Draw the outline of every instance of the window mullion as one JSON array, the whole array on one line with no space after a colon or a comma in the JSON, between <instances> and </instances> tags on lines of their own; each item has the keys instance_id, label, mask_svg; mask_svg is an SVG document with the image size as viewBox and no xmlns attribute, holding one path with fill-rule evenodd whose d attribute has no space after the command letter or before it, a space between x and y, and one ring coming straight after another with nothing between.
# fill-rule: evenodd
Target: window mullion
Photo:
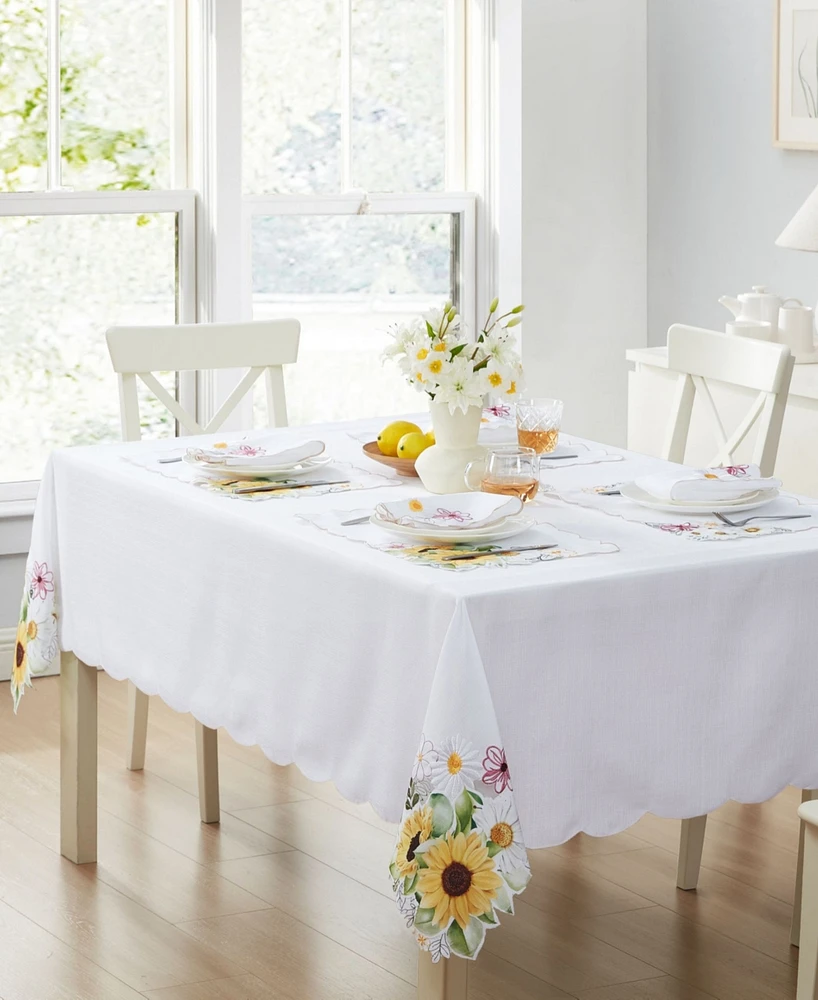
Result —
<instances>
[{"instance_id":1,"label":"window mullion","mask_svg":"<svg viewBox=\"0 0 818 1000\"><path fill-rule=\"evenodd\" d=\"M353 189L352 160L352 0L342 0L341 53L341 155L342 191L349 191Z\"/></svg>"},{"instance_id":2,"label":"window mullion","mask_svg":"<svg viewBox=\"0 0 818 1000\"><path fill-rule=\"evenodd\" d=\"M48 0L47 5L47 158L47 186L49 190L58 190L61 186L61 131L60 108L61 85L60 36L60 0Z\"/></svg>"}]
</instances>

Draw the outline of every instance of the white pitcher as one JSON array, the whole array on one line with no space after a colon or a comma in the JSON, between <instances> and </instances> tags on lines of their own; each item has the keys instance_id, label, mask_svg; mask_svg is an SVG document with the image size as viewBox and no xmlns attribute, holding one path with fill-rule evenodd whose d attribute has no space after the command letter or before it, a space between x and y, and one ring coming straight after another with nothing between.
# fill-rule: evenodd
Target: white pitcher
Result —
<instances>
[{"instance_id":1,"label":"white pitcher","mask_svg":"<svg viewBox=\"0 0 818 1000\"><path fill-rule=\"evenodd\" d=\"M798 299L792 299L785 302L779 312L778 335L779 342L788 346L795 357L796 362L804 360L812 360L815 352L815 341L814 332L815 314L813 309L805 306Z\"/></svg>"}]
</instances>

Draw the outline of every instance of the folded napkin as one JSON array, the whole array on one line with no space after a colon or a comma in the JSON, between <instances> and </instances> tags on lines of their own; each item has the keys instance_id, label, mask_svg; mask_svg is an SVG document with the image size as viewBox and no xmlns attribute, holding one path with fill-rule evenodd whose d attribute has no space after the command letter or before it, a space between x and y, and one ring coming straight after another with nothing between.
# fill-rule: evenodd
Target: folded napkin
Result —
<instances>
[{"instance_id":1,"label":"folded napkin","mask_svg":"<svg viewBox=\"0 0 818 1000\"><path fill-rule=\"evenodd\" d=\"M520 512L523 507L522 501L517 498L473 492L411 499L406 501L384 502L377 505L374 511L382 520L402 525L426 529L431 528L472 530L492 525Z\"/></svg>"},{"instance_id":2,"label":"folded napkin","mask_svg":"<svg viewBox=\"0 0 818 1000\"><path fill-rule=\"evenodd\" d=\"M323 453L325 446L323 442L316 440L302 441L283 449L275 447L268 436L232 442L207 448L188 448L187 455L198 463L247 468L295 464L317 456Z\"/></svg>"},{"instance_id":3,"label":"folded napkin","mask_svg":"<svg viewBox=\"0 0 818 1000\"><path fill-rule=\"evenodd\" d=\"M736 500L750 493L766 489L780 488L782 484L778 479L762 477L757 465L739 465L718 468L692 469L666 474L659 474L642 477L635 480L636 485L657 499L681 502L720 502Z\"/></svg>"}]
</instances>

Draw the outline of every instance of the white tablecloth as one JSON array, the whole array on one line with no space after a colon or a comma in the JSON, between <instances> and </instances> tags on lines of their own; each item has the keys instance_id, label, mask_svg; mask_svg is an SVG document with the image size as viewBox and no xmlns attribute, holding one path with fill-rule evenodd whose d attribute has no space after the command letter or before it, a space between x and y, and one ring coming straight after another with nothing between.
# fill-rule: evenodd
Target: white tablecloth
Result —
<instances>
[{"instance_id":1,"label":"white tablecloth","mask_svg":"<svg viewBox=\"0 0 818 1000\"><path fill-rule=\"evenodd\" d=\"M605 509L564 501L561 496L663 470L668 463L624 453L624 461L544 468L542 481L551 487L531 510L550 524L560 540L578 535L589 556L448 573L321 529L309 518L332 511L370 509L379 499L418 495L417 479L381 489L251 503L203 491L177 478L172 465L153 472L132 462L177 441L70 449L54 453L44 479L35 520L23 629L34 668L56 647L45 610L56 591L60 646L214 727L224 726L239 743L256 744L277 764L295 763L311 780L330 780L352 801L368 801L387 820L402 819L409 775L426 780L417 749L473 735L474 761L463 751L464 773L505 803L499 753L506 752L520 822L529 848L561 844L580 830L599 837L625 830L647 811L670 818L706 814L729 799L763 801L787 785L818 786L818 675L814 660L814 623L818 597L818 520L781 522L782 533L699 543ZM362 453L358 437L381 421L311 428L335 458L381 473ZM430 777L436 790L447 775ZM472 940L461 951L476 954Z\"/></svg>"}]
</instances>

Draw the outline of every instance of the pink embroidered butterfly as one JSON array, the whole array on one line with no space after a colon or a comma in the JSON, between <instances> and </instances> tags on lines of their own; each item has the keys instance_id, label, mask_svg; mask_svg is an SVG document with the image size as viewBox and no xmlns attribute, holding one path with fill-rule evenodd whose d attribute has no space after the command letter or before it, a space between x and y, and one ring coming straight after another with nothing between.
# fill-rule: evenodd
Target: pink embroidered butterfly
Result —
<instances>
[{"instance_id":1,"label":"pink embroidered butterfly","mask_svg":"<svg viewBox=\"0 0 818 1000\"><path fill-rule=\"evenodd\" d=\"M449 511L443 508L438 508L434 518L450 521L453 521L457 523L464 523L472 519L471 514L458 511Z\"/></svg>"},{"instance_id":2,"label":"pink embroidered butterfly","mask_svg":"<svg viewBox=\"0 0 818 1000\"><path fill-rule=\"evenodd\" d=\"M509 417L511 414L511 408L505 404L499 403L486 408L486 412L498 417Z\"/></svg>"}]
</instances>

